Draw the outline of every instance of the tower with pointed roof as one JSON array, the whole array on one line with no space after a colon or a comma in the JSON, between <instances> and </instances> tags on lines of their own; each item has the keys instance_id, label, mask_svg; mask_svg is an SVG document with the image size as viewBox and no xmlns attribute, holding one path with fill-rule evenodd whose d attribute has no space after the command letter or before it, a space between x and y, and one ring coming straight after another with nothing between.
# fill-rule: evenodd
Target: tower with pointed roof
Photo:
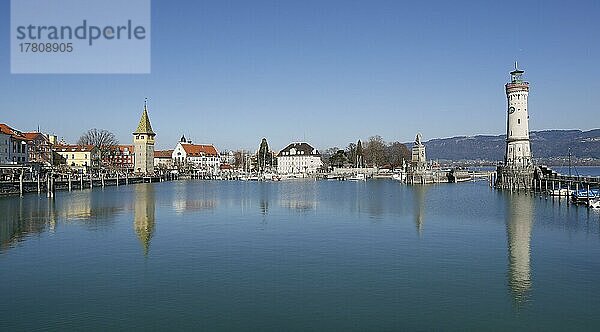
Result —
<instances>
[{"instance_id":1,"label":"tower with pointed roof","mask_svg":"<svg viewBox=\"0 0 600 332\"><path fill-rule=\"evenodd\" d=\"M134 165L134 172L141 174L152 174L154 171L154 139L156 135L153 131L149 118L147 108L147 98L144 103L144 107L142 115L136 130L133 132L134 154L135 152Z\"/></svg>"}]
</instances>

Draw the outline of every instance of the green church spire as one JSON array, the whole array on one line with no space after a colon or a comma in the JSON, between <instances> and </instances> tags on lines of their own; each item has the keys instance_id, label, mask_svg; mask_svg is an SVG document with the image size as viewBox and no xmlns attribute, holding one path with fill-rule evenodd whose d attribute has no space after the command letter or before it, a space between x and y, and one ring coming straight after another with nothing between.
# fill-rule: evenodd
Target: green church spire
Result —
<instances>
[{"instance_id":1,"label":"green church spire","mask_svg":"<svg viewBox=\"0 0 600 332\"><path fill-rule=\"evenodd\" d=\"M133 134L140 134L155 135L155 133L153 132L151 124L148 116L147 109L147 99L146 97L144 104L144 108L140 121L136 130Z\"/></svg>"}]
</instances>

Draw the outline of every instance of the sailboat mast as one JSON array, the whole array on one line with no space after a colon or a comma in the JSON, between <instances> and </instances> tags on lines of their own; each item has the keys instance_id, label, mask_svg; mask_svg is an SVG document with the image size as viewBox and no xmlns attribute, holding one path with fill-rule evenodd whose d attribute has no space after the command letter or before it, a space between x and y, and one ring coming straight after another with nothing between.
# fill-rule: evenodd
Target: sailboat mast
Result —
<instances>
[{"instance_id":1,"label":"sailboat mast","mask_svg":"<svg viewBox=\"0 0 600 332\"><path fill-rule=\"evenodd\" d=\"M571 176L571 148L569 148L568 151L569 151L568 155L569 169L569 176Z\"/></svg>"}]
</instances>

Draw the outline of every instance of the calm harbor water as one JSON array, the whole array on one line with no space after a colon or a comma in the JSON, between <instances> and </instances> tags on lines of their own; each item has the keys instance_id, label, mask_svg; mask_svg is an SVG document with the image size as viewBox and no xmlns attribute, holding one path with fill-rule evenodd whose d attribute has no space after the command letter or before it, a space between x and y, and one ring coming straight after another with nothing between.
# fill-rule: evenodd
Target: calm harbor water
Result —
<instances>
[{"instance_id":1,"label":"calm harbor water","mask_svg":"<svg viewBox=\"0 0 600 332\"><path fill-rule=\"evenodd\" d=\"M374 180L365 182L299 181L275 183L247 182L179 181L57 193L54 202L36 195L0 198L0 330L125 329L284 330L444 330L480 329L600 330L600 213L554 200L527 195L493 191L483 182L409 187L390 180Z\"/></svg>"}]
</instances>

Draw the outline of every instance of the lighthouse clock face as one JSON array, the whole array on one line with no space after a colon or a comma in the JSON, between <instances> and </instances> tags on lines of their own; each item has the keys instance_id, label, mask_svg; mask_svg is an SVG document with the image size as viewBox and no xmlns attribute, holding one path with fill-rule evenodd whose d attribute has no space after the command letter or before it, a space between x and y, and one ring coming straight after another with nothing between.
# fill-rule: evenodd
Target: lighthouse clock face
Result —
<instances>
[{"instance_id":1,"label":"lighthouse clock face","mask_svg":"<svg viewBox=\"0 0 600 332\"><path fill-rule=\"evenodd\" d=\"M515 112L515 108L513 107L509 107L509 114L511 114Z\"/></svg>"}]
</instances>

